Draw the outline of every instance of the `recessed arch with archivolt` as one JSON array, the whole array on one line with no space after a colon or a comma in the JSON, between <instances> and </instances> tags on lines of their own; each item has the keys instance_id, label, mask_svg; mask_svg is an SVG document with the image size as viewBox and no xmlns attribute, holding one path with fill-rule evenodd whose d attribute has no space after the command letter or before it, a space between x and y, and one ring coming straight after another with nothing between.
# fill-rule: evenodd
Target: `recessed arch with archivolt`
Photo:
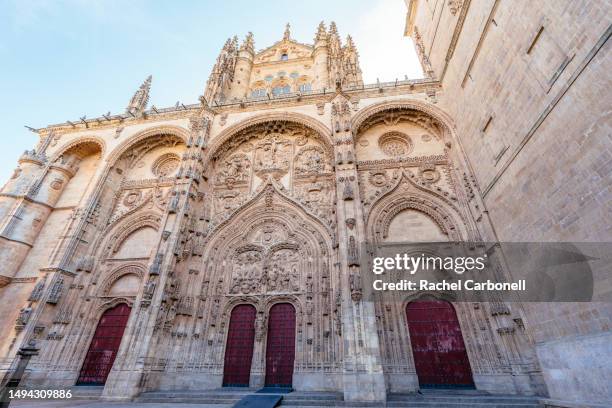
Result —
<instances>
[{"instance_id":1,"label":"recessed arch with archivolt","mask_svg":"<svg viewBox=\"0 0 612 408\"><path fill-rule=\"evenodd\" d=\"M257 341L265 341L269 308L276 303L291 303L296 311L296 367L305 367L314 363L312 351L316 348L329 357L319 364L333 366L332 356L338 353L339 342L331 342L324 340L340 332L340 312L335 301L339 292L339 276L333 264L334 242L331 228L299 202L289 196L281 184L270 176L249 201L241 206L212 230L204 244L205 248L203 253L206 296L210 305L209 324L221 329L220 337L227 337L227 328L222 322L237 304L251 304L257 307L256 334ZM220 364L224 349L220 349L217 357ZM262 354L253 357L263 359ZM265 365L262 359L258 364Z\"/></svg>"}]
</instances>

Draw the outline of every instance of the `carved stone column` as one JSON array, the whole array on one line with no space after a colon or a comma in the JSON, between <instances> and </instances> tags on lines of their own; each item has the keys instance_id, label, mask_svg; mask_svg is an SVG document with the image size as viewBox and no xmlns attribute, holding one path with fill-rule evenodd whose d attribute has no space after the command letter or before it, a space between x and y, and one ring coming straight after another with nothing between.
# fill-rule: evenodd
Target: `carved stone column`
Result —
<instances>
[{"instance_id":1,"label":"carved stone column","mask_svg":"<svg viewBox=\"0 0 612 408\"><path fill-rule=\"evenodd\" d=\"M173 324L179 306L175 273L176 263L185 257L186 234L192 229L191 225L194 219L194 202L199 195L199 184L203 168L202 151L205 147L210 123L209 112L203 110L200 115L192 119L191 135L187 144L188 149L183 155L180 169L177 175L177 181L161 224L158 243L155 254L150 261L149 270L143 281L143 287L136 300L113 367L107 379L102 398L108 400L128 400L140 394L147 385L147 374L152 366L161 356L154 355L155 341L159 336L165 336Z\"/></svg>"},{"instance_id":2,"label":"carved stone column","mask_svg":"<svg viewBox=\"0 0 612 408\"><path fill-rule=\"evenodd\" d=\"M354 143L350 123L350 106L348 98L339 91L332 102L332 125L335 146L337 193L337 210L340 271L342 291L342 317L344 344L344 401L374 401L382 403L386 400L386 388L380 353L379 341L376 326L374 302L362 298L362 281L360 273L360 247L365 238L365 228L359 194L357 172L355 164Z\"/></svg>"}]
</instances>

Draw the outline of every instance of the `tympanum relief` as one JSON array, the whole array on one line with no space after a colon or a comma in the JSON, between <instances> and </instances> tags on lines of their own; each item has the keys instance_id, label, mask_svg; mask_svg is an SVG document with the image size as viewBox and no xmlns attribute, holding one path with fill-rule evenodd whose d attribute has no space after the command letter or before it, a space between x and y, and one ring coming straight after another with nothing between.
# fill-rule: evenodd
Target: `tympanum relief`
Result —
<instances>
[{"instance_id":1,"label":"tympanum relief","mask_svg":"<svg viewBox=\"0 0 612 408\"><path fill-rule=\"evenodd\" d=\"M456 190L451 175L451 163L447 149L442 140L443 134L441 125L429 116L416 112L406 110L402 111L385 111L374 115L360 127L357 137L356 152L359 168L360 188L366 213L370 211L374 203L397 187L403 175L410 179L413 184L425 191L430 191L452 200L456 198Z\"/></svg>"},{"instance_id":2,"label":"tympanum relief","mask_svg":"<svg viewBox=\"0 0 612 408\"><path fill-rule=\"evenodd\" d=\"M334 186L330 150L315 132L299 124L286 122L271 122L265 124L251 127L234 136L219 152L216 159L213 194L214 198L212 224L214 225L225 219L235 210L250 199L260 186L270 177L282 185L287 194L295 198L323 218L330 218Z\"/></svg>"}]
</instances>

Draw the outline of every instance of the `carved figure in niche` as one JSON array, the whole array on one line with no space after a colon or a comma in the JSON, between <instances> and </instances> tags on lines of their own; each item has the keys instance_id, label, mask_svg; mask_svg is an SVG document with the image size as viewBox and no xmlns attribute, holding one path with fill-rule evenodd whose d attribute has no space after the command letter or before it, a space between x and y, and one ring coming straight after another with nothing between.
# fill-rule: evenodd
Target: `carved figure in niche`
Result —
<instances>
[{"instance_id":1,"label":"carved figure in niche","mask_svg":"<svg viewBox=\"0 0 612 408\"><path fill-rule=\"evenodd\" d=\"M53 304L57 304L59 301L63 292L64 283L64 279L60 276L53 284L51 291L47 300L47 303Z\"/></svg>"},{"instance_id":2,"label":"carved figure in niche","mask_svg":"<svg viewBox=\"0 0 612 408\"><path fill-rule=\"evenodd\" d=\"M211 325L214 326L218 317L219 313L220 305L220 301L219 299L215 299L212 306L211 314L212 322L211 320Z\"/></svg>"},{"instance_id":3,"label":"carved figure in niche","mask_svg":"<svg viewBox=\"0 0 612 408\"><path fill-rule=\"evenodd\" d=\"M312 278L313 277L309 276L306 282L306 291L308 294L312 294L313 292L313 283Z\"/></svg>"},{"instance_id":4,"label":"carved figure in niche","mask_svg":"<svg viewBox=\"0 0 612 408\"><path fill-rule=\"evenodd\" d=\"M33 289L28 300L31 301L36 301L40 300L46 281L46 275L45 278L44 278L38 282L37 283Z\"/></svg>"},{"instance_id":5,"label":"carved figure in niche","mask_svg":"<svg viewBox=\"0 0 612 408\"><path fill-rule=\"evenodd\" d=\"M231 189L235 183L244 183L248 181L249 173L251 165L249 158L243 154L236 154L225 160L217 176L217 183L224 184Z\"/></svg>"},{"instance_id":6,"label":"carved figure in niche","mask_svg":"<svg viewBox=\"0 0 612 408\"><path fill-rule=\"evenodd\" d=\"M268 174L277 179L286 174L289 168L289 151L291 147L290 142L281 138L280 135L269 135L261 142L256 146L255 157L255 170L258 176L264 178Z\"/></svg>"},{"instance_id":7,"label":"carved figure in niche","mask_svg":"<svg viewBox=\"0 0 612 408\"><path fill-rule=\"evenodd\" d=\"M309 296L306 301L306 307L305 305L306 313L306 323L308 324L312 324L312 317L314 310L314 308L312 300Z\"/></svg>"},{"instance_id":8,"label":"carved figure in niche","mask_svg":"<svg viewBox=\"0 0 612 408\"><path fill-rule=\"evenodd\" d=\"M359 266L359 253L356 242L354 236L350 236L348 246L348 262L349 266Z\"/></svg>"},{"instance_id":9,"label":"carved figure in niche","mask_svg":"<svg viewBox=\"0 0 612 408\"><path fill-rule=\"evenodd\" d=\"M309 146L304 148L296 155L295 164L295 171L297 175L311 174L316 173L314 174L322 173L328 170L326 163L325 153L324 153L323 149L317 146Z\"/></svg>"},{"instance_id":10,"label":"carved figure in niche","mask_svg":"<svg viewBox=\"0 0 612 408\"><path fill-rule=\"evenodd\" d=\"M32 308L31 307L21 308L18 318L16 320L16 325L19 326L25 326L29 320L30 316L32 312Z\"/></svg>"},{"instance_id":11,"label":"carved figure in niche","mask_svg":"<svg viewBox=\"0 0 612 408\"><path fill-rule=\"evenodd\" d=\"M147 300L151 300L155 290L156 286L156 284L154 278L149 278L149 281L145 284L144 289L143 295L143 299Z\"/></svg>"},{"instance_id":12,"label":"carved figure in niche","mask_svg":"<svg viewBox=\"0 0 612 408\"><path fill-rule=\"evenodd\" d=\"M176 317L177 312L176 307L177 306L173 303L169 309L166 318L166 323L172 323Z\"/></svg>"},{"instance_id":13,"label":"carved figure in niche","mask_svg":"<svg viewBox=\"0 0 612 408\"><path fill-rule=\"evenodd\" d=\"M349 276L349 282L351 293L351 298L353 301L357 301L361 300L362 296L362 291L361 278L358 270Z\"/></svg>"}]
</instances>

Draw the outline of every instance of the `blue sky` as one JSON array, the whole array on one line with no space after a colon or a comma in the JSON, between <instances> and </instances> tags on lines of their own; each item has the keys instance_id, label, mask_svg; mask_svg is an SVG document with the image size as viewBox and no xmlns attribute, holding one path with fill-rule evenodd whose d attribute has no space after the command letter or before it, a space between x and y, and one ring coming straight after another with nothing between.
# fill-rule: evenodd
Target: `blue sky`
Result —
<instances>
[{"instance_id":1,"label":"blue sky","mask_svg":"<svg viewBox=\"0 0 612 408\"><path fill-rule=\"evenodd\" d=\"M253 31L257 50L265 48L281 38L286 22L291 24L292 37L301 42L311 43L320 20L336 21L341 36L352 35L358 48L365 82L388 81L408 75L411 79L422 75L411 40L403 36L406 8L404 0L327 0L291 1L263 0L257 2L244 0L158 1L129 0L0 0L0 171L0 186L4 184L16 166L19 155L36 144L38 136L23 127L27 125L37 128L83 117L97 117L106 112L121 113L131 96L148 74L154 75L150 103L162 108L178 102L195 103L201 94L220 48L228 37L237 35L242 39L248 31Z\"/></svg>"}]
</instances>

